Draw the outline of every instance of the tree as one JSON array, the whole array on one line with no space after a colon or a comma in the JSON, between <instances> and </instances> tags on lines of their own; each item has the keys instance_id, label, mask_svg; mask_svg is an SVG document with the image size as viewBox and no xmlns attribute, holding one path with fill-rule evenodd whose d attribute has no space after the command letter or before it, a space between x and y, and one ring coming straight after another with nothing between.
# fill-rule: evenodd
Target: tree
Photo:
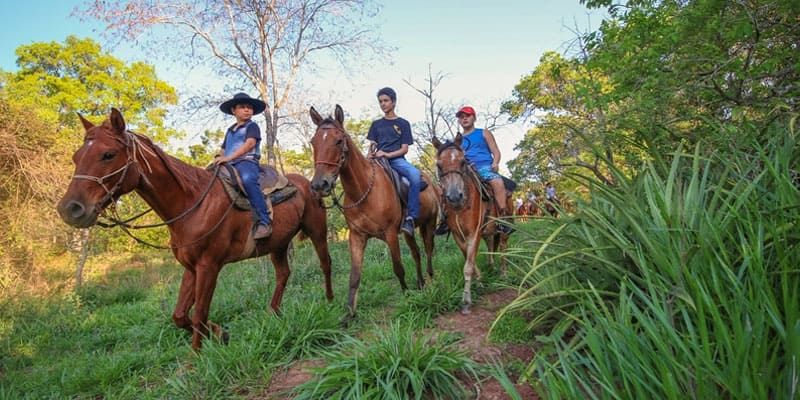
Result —
<instances>
[{"instance_id":1,"label":"tree","mask_svg":"<svg viewBox=\"0 0 800 400\"><path fill-rule=\"evenodd\" d=\"M800 111L800 87L796 84L800 79L800 53L797 47L800 42L800 27L797 23L800 6L796 1L780 0L766 2L699 0L690 2L675 0L668 1L644 0L631 1L626 7L615 6L608 0L586 1L589 7L608 7L613 18L603 22L599 31L586 36L587 46L591 53L589 68L603 71L613 84L612 100L622 107L619 114L625 116L627 127L637 130L640 138L649 145L670 150L675 142L711 141L716 146L727 146L737 138L727 136L718 128L719 124L753 123L762 128L775 119Z\"/></svg>"},{"instance_id":2,"label":"tree","mask_svg":"<svg viewBox=\"0 0 800 400\"><path fill-rule=\"evenodd\" d=\"M138 124L141 131L163 142L176 133L164 127L165 105L176 103L177 97L173 88L156 77L153 67L141 62L126 63L102 51L99 44L91 40L70 36L63 42L35 43L19 47L16 51L19 70L13 73L3 72L0 87L0 146L6 150L0 155L0 162L10 178L0 181L0 201L4 211L1 223L9 228L0 233L0 239L5 243L24 243L27 247L17 249L19 262L29 262L43 249L52 248L52 242L80 252L78 267L79 272L88 250L89 233L52 226L57 219L52 208L68 181L72 168L69 158L84 136L76 114L104 116L111 105L124 109L133 124ZM105 236L114 234L103 232Z\"/></svg>"},{"instance_id":3,"label":"tree","mask_svg":"<svg viewBox=\"0 0 800 400\"><path fill-rule=\"evenodd\" d=\"M252 87L267 104L264 129L267 160L272 164L276 163L275 145L278 129L285 115L283 111L297 86L301 72L311 70L327 56L345 66L368 55L379 54L384 50L376 32L367 21L377 12L370 0L275 0L269 1L247 0L240 1L224 0L219 2L167 0L136 0L115 2L89 1L85 14L109 24L107 29L122 40L135 40L145 33L156 35L157 28L166 28L167 36L163 37L163 46L154 46L150 50L167 52L171 58L182 56L193 64L206 57L214 62L214 69L222 76L233 77ZM180 44L176 46L176 36Z\"/></svg>"},{"instance_id":4,"label":"tree","mask_svg":"<svg viewBox=\"0 0 800 400\"><path fill-rule=\"evenodd\" d=\"M532 73L524 77L514 88L514 99L506 102L502 107L514 118L530 118L535 111L541 113L534 122L534 126L516 148L521 152L509 165L515 179L530 177L542 181L564 174L568 169L588 171L597 178L607 183L614 183L606 167L621 168L620 155L633 151L629 139L629 132L615 124L616 119L610 117L614 110L607 97L612 88L607 79L597 71L591 71L578 60L569 60L554 52L547 52L540 58L540 63Z\"/></svg>"}]
</instances>

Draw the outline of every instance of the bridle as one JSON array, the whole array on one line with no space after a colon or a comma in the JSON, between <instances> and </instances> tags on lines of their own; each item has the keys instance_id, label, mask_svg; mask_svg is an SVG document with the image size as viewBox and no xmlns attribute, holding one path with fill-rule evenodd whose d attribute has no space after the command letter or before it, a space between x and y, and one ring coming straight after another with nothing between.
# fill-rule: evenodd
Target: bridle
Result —
<instances>
[{"instance_id":1,"label":"bridle","mask_svg":"<svg viewBox=\"0 0 800 400\"><path fill-rule=\"evenodd\" d=\"M459 147L455 145L446 145L448 146L440 148L437 154L437 158L446 150L451 148L462 153L462 165L457 169L450 170L443 173L440 168L437 168L437 174L440 188L442 189L442 200L449 203L445 195L444 181L443 178L450 175L455 174L459 175L466 186L471 178L477 186L479 193L480 191L480 183L476 175L463 158L464 151ZM469 190L464 189L464 204L469 204Z\"/></svg>"},{"instance_id":2,"label":"bridle","mask_svg":"<svg viewBox=\"0 0 800 400\"><path fill-rule=\"evenodd\" d=\"M348 205L342 204L343 192L337 197L334 191L335 183L340 175L341 169L347 160L347 155L349 151L346 138L350 135L336 123L330 122L323 122L317 129L327 130L331 128L323 128L322 125L333 125L334 129L343 135L341 144L337 145L340 152L340 156L338 162L334 162L322 160L315 160L315 167L321 164L335 166L336 168L333 174L333 182L330 195L333 203L331 206L322 205L324 209L329 209L335 207L341 210L355 208L364 202L374 186L375 178L375 162L371 161L372 170L370 179L366 190L358 200Z\"/></svg>"},{"instance_id":3,"label":"bridle","mask_svg":"<svg viewBox=\"0 0 800 400\"><path fill-rule=\"evenodd\" d=\"M127 175L129 169L133 164L137 163L136 154L137 141L131 132L126 132L127 143L121 143L125 146L127 158L125 165L114 171L101 177L81 174L74 174L71 179L76 180L86 180L97 183L107 193L95 205L95 213L100 214L109 202L113 202L116 192L121 189ZM118 174L122 175L117 181L114 186L109 190L104 181ZM122 141L115 137L114 140ZM133 148L133 152L129 151Z\"/></svg>"},{"instance_id":4,"label":"bridle","mask_svg":"<svg viewBox=\"0 0 800 400\"><path fill-rule=\"evenodd\" d=\"M114 199L122 196L115 194L121 189L130 167L135 164L141 169L138 158L141 158L148 171L152 173L152 168L142 152L146 151L152 155L160 158L153 150L141 145L136 133L129 131L125 131L126 143L116 137L112 138L124 144L127 158L125 165L118 169L101 177L82 174L74 174L72 180L87 180L96 183L103 188L106 193L101 200L96 203L94 212L110 221L110 224L98 220L97 225L107 229L118 226L127 234L137 242L152 247L162 249L174 249L188 246L198 242L214 232L221 224L234 206L235 198L231 203L226 211L214 227L199 238L191 242L176 246L171 245L167 247L153 244L134 236L128 229L139 229L152 228L169 225L185 217L200 206L209 193L214 183L218 179L219 165L215 165L212 178L204 191L199 197L195 204L174 217L159 223L142 225L130 225L131 222L145 215L154 209L150 208L132 217L123 220L119 217ZM120 177L111 189L106 186L105 180L121 173ZM146 176L139 170L140 176L146 180ZM110 209L111 216L105 212ZM111 207L106 206L110 201Z\"/></svg>"}]
</instances>

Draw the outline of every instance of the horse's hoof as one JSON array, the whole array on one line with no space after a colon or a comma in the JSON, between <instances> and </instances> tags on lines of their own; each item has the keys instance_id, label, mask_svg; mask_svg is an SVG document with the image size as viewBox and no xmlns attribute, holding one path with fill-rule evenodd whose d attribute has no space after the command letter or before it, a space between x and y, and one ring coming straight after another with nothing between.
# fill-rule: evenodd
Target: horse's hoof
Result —
<instances>
[{"instance_id":1,"label":"horse's hoof","mask_svg":"<svg viewBox=\"0 0 800 400\"><path fill-rule=\"evenodd\" d=\"M465 305L462 305L461 312L462 315L467 315L471 314L470 305Z\"/></svg>"},{"instance_id":2,"label":"horse's hoof","mask_svg":"<svg viewBox=\"0 0 800 400\"><path fill-rule=\"evenodd\" d=\"M344 316L340 322L342 328L348 328L350 325L355 319L355 314L352 314L348 313L348 314Z\"/></svg>"},{"instance_id":3,"label":"horse's hoof","mask_svg":"<svg viewBox=\"0 0 800 400\"><path fill-rule=\"evenodd\" d=\"M220 338L222 344L227 345L229 344L230 337L229 333L225 330L223 330L221 335Z\"/></svg>"}]
</instances>

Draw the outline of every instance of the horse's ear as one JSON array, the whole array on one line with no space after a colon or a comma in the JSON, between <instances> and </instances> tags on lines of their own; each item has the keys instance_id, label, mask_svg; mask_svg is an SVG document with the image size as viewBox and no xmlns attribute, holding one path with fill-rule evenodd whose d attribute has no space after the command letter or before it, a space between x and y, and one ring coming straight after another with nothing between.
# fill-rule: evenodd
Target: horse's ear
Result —
<instances>
[{"instance_id":1,"label":"horse's ear","mask_svg":"<svg viewBox=\"0 0 800 400\"><path fill-rule=\"evenodd\" d=\"M461 133L459 132L458 132L454 140L454 142L457 146L461 147L463 137Z\"/></svg>"},{"instance_id":2,"label":"horse's ear","mask_svg":"<svg viewBox=\"0 0 800 400\"><path fill-rule=\"evenodd\" d=\"M342 107L338 104L336 104L334 114L336 120L339 124L340 126L344 126L344 113Z\"/></svg>"},{"instance_id":3,"label":"horse's ear","mask_svg":"<svg viewBox=\"0 0 800 400\"><path fill-rule=\"evenodd\" d=\"M111 113L109 118L111 125L115 132L121 134L126 132L126 128L125 121L120 111L116 108L112 108Z\"/></svg>"},{"instance_id":4,"label":"horse's ear","mask_svg":"<svg viewBox=\"0 0 800 400\"><path fill-rule=\"evenodd\" d=\"M442 144L436 136L432 136L434 137L431 140L431 142L437 150L442 146Z\"/></svg>"},{"instance_id":5,"label":"horse's ear","mask_svg":"<svg viewBox=\"0 0 800 400\"><path fill-rule=\"evenodd\" d=\"M82 124L85 130L87 131L93 128L95 126L91 122L86 119L79 113L77 113Z\"/></svg>"},{"instance_id":6,"label":"horse's ear","mask_svg":"<svg viewBox=\"0 0 800 400\"><path fill-rule=\"evenodd\" d=\"M314 124L318 126L322 123L323 119L316 109L312 106L311 108L310 106L309 114Z\"/></svg>"}]
</instances>

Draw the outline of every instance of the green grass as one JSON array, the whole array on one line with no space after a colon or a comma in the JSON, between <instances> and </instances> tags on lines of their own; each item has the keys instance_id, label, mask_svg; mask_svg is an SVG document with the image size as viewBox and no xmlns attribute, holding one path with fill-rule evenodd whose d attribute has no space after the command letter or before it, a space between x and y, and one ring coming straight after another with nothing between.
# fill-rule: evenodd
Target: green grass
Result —
<instances>
[{"instance_id":1,"label":"green grass","mask_svg":"<svg viewBox=\"0 0 800 400\"><path fill-rule=\"evenodd\" d=\"M657 398L798 399L798 361L800 355L800 190L796 176L800 150L795 134L784 127L774 127L766 135L767 143L751 140L746 130L740 131L741 141L719 155L675 153L670 165L653 164L631 180L619 175L617 188L584 181L593 191L592 202L583 206L572 222L551 227L552 234L543 241L534 234L518 243L516 253L521 296L506 309L540 315L528 325L544 346L527 369L528 378L538 383L539 393L551 398L600 399Z\"/></svg>"},{"instance_id":2,"label":"green grass","mask_svg":"<svg viewBox=\"0 0 800 400\"><path fill-rule=\"evenodd\" d=\"M458 309L463 282L461 275L463 260L453 241L438 240L434 261L435 279L423 291L411 290L403 294L391 267L386 246L375 239L368 243L360 290L358 318L345 330L339 324L346 311L349 254L346 243L331 243L335 299L330 305L324 298L323 279L309 242L298 243L291 265L292 271L282 305L282 316L276 316L267 308L274 288L274 271L266 259L251 260L226 266L220 275L209 318L223 325L231 335L228 346L208 339L199 354L190 350L190 334L173 326L171 317L183 268L174 263L150 263L146 260L167 257L161 254L149 256L137 255L136 267L121 259L119 265L88 271L85 284L79 291L60 290L48 297L3 298L0 302L0 398L103 398L126 399L159 398L248 398L263 393L274 372L298 360L326 358L350 344L361 342L362 351L374 352L381 343L368 340L380 335L396 340L414 339L408 344L421 345L436 315ZM464 358L451 352L443 336L435 348L423 348L434 353L410 353L416 362L450 371L469 371L473 366ZM416 277L409 253L402 244L407 283L412 287ZM483 287L475 290L478 301L480 294L497 287L496 276L487 273ZM425 388L448 387L439 375L421 378ZM400 388L408 375L391 378ZM57 279L72 278L67 273ZM483 254L478 261L486 264Z\"/></svg>"},{"instance_id":3,"label":"green grass","mask_svg":"<svg viewBox=\"0 0 800 400\"><path fill-rule=\"evenodd\" d=\"M431 334L421 335L412 324L407 326L393 323L386 327L377 329L375 335L362 339L350 338L331 351L324 353L325 366L317 369L312 379L296 388L293 392L297 399L351 399L355 398L382 399L426 398L447 399L466 398L468 393L459 380L459 376L478 380L477 365L464 353L454 347L455 339L443 333L435 337Z\"/></svg>"}]
</instances>

